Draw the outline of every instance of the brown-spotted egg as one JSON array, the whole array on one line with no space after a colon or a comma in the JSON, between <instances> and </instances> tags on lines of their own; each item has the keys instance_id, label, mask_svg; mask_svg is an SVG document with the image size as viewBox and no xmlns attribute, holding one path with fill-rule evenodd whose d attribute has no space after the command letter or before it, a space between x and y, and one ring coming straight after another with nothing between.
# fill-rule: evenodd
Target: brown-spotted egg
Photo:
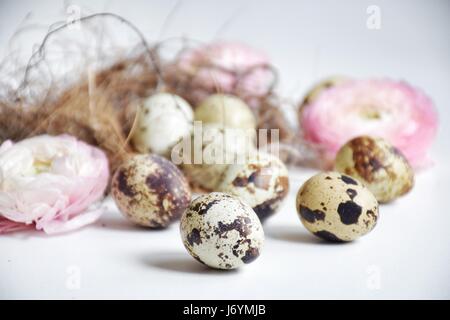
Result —
<instances>
[{"instance_id":1,"label":"brown-spotted egg","mask_svg":"<svg viewBox=\"0 0 450 320\"><path fill-rule=\"evenodd\" d=\"M219 191L234 195L238 197L243 201L251 206L262 222L275 213L288 193L289 189L289 181L287 168L280 159L273 155L259 151L251 155L244 163L230 164L223 174L222 180L217 189Z\"/></svg>"},{"instance_id":2,"label":"brown-spotted egg","mask_svg":"<svg viewBox=\"0 0 450 320\"><path fill-rule=\"evenodd\" d=\"M112 179L111 192L116 204L124 216L134 223L143 226L153 228L161 228L166 227L173 221L177 220L188 206L190 201L191 195L188 183L178 168L172 163L161 156L148 154L150 155L136 155L126 160L117 170Z\"/></svg>"},{"instance_id":3,"label":"brown-spotted egg","mask_svg":"<svg viewBox=\"0 0 450 320\"><path fill-rule=\"evenodd\" d=\"M363 185L358 181L346 175L336 172L323 172L312 177L304 183L297 193L296 206L301 221L306 228L316 236L325 240L335 242L352 241L368 233L375 227L378 217L378 202L372 193Z\"/></svg>"},{"instance_id":4,"label":"brown-spotted egg","mask_svg":"<svg viewBox=\"0 0 450 320\"><path fill-rule=\"evenodd\" d=\"M405 194L411 190L414 184L414 174L412 169L408 162L401 152L384 139L366 136L360 136L349 141L338 151L335 161L335 170L344 173L357 179L364 183L375 196L379 202L384 203L391 201Z\"/></svg>"},{"instance_id":5,"label":"brown-spotted egg","mask_svg":"<svg viewBox=\"0 0 450 320\"><path fill-rule=\"evenodd\" d=\"M324 91L349 80L349 79L342 76L333 76L328 78L327 78L314 85L306 94L302 102L300 107L306 106L307 105L315 101L319 95L323 93Z\"/></svg>"},{"instance_id":6,"label":"brown-spotted egg","mask_svg":"<svg viewBox=\"0 0 450 320\"><path fill-rule=\"evenodd\" d=\"M223 193L216 192L204 195L193 200L181 219L180 230L183 243L188 252L198 261L212 268L225 269L233 269L253 261L259 256L264 242L264 234L262 226L258 218L252 208L237 198Z\"/></svg>"}]
</instances>

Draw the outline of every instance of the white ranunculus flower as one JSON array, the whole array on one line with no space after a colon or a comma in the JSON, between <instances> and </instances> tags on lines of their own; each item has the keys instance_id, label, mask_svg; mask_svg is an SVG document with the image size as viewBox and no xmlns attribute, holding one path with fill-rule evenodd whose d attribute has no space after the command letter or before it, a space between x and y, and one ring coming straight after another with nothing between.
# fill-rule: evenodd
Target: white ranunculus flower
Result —
<instances>
[{"instance_id":1,"label":"white ranunculus flower","mask_svg":"<svg viewBox=\"0 0 450 320\"><path fill-rule=\"evenodd\" d=\"M23 140L17 143L6 141L0 146L0 233L9 232L26 228L32 227L50 234L70 231L96 221L101 213L100 209L87 208L102 198L107 185L109 176L108 161L103 151L78 140L71 136L66 135L56 136L42 135Z\"/></svg>"}]
</instances>

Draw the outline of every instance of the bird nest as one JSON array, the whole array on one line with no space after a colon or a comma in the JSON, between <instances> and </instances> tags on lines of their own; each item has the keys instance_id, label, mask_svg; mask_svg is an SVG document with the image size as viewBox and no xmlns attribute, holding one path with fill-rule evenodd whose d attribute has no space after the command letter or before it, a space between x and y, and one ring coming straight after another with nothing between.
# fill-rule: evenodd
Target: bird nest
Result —
<instances>
[{"instance_id":1,"label":"bird nest","mask_svg":"<svg viewBox=\"0 0 450 320\"><path fill-rule=\"evenodd\" d=\"M100 38L98 29L106 20L123 26L138 39L137 44L125 53L119 50L105 49L88 50L85 42L79 44L76 53L68 36L73 21L52 26L28 62L22 67L10 57L3 62L0 68L6 76L0 86L0 142L8 139L16 141L32 136L45 133L54 135L66 133L99 147L105 151L110 161L111 170L115 169L126 155L134 152L129 140L129 136L135 122L137 106L145 98L159 91L167 91L183 97L195 107L199 100L198 94L192 94L209 90L193 80L194 74L183 72L176 68L180 54L175 54L173 58L167 59L162 52L163 42L149 44L141 32L129 21L120 16L110 13L100 13L80 18L77 22L84 27L77 32L96 44L105 41L104 33ZM267 129L279 129L280 147L281 155L285 162L303 165L313 163L317 157L314 149L304 143L297 129L293 128L279 106L286 101L278 96L274 90L278 76L275 68L270 65L256 66L274 73L273 81L261 95L249 96L240 91L238 85L228 93L238 96L250 104L257 120L258 128ZM69 57L76 57L73 68L64 68ZM186 39L178 39L182 45L180 52L186 49L188 45ZM238 77L256 71L252 68L234 76ZM208 64L208 69L221 67ZM215 92L221 92L221 87L216 87ZM222 72L235 72L221 69ZM54 58L57 51L58 58ZM105 52L109 53L105 59Z\"/></svg>"}]
</instances>

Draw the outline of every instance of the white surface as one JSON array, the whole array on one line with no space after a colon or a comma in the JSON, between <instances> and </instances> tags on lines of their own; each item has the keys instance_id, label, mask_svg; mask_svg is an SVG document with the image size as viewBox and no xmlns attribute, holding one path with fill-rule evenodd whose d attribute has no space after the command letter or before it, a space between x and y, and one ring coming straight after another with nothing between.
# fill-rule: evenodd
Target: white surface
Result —
<instances>
[{"instance_id":1,"label":"white surface","mask_svg":"<svg viewBox=\"0 0 450 320\"><path fill-rule=\"evenodd\" d=\"M386 76L406 80L424 89L433 99L440 112L441 126L433 152L435 166L417 176L416 186L411 193L392 204L381 206L379 223L372 233L353 243L342 245L324 244L306 232L296 215L294 203L296 190L312 172L295 170L291 174L291 192L282 210L266 224L266 245L259 260L235 272L221 272L207 269L191 258L182 245L176 224L164 231L149 231L130 226L112 206L97 224L71 234L52 237L34 233L2 236L0 240L0 298L227 298L450 298L450 218L448 201L450 114L448 110L450 74L450 2L446 1L283 1L221 1L184 1L163 33L163 37L186 34L195 39L211 40L223 24L221 37L241 40L264 49L270 54L282 77L281 89L287 95L298 99L314 81L331 74L343 74L357 76ZM98 2L86 1L91 11L106 10L120 13L137 24L150 39L157 37L165 17L174 3L167 1L120 1ZM61 1L1 1L0 6L0 47L6 49L7 41L27 12L33 11L35 20L47 24L60 19L63 6ZM382 30L367 30L366 25L366 7L373 3L382 9ZM234 17L229 24L224 23Z\"/></svg>"}]
</instances>

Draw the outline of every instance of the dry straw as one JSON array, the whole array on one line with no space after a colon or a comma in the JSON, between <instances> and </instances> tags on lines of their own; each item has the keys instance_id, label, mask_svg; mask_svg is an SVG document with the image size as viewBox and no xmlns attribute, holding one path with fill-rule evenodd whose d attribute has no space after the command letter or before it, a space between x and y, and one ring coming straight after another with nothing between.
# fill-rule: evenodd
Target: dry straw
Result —
<instances>
[{"instance_id":1,"label":"dry straw","mask_svg":"<svg viewBox=\"0 0 450 320\"><path fill-rule=\"evenodd\" d=\"M161 51L164 42L149 45L144 36L134 24L120 16L112 13L99 13L83 17L78 20L53 26L47 33L25 67L20 68L9 60L0 65L0 70L13 69L12 78L22 77L19 85L15 88L6 82L0 84L0 142L9 139L16 141L32 136L45 133L53 135L67 133L101 148L107 153L112 171L134 150L129 143L129 135L134 125L137 106L142 99L158 91L167 91L180 95L195 105L195 98L189 94L194 91L192 78L196 75L179 72L176 67L179 54L170 61L163 61ZM117 24L124 24L138 37L139 43L132 54L115 56L108 66L86 72L83 68L71 73L70 81L59 81L53 78L51 68L54 61L47 56L48 45L51 40L65 42L63 31L75 23L98 26L106 19L111 19ZM311 155L311 150L305 147L279 107L280 98L274 93L277 78L277 73L273 66L264 65L259 67L272 70L274 75L273 83L264 95L256 97L242 96L242 92L232 92L245 100L251 99L256 106L253 110L258 121L259 128L272 129L280 129L281 151L285 161L300 164L308 164L316 158ZM82 60L84 51L82 47L80 53ZM254 72L253 68L244 72ZM220 88L216 86L216 91L220 93ZM208 65L208 68L220 67ZM181 50L186 50L185 44Z\"/></svg>"}]
</instances>

